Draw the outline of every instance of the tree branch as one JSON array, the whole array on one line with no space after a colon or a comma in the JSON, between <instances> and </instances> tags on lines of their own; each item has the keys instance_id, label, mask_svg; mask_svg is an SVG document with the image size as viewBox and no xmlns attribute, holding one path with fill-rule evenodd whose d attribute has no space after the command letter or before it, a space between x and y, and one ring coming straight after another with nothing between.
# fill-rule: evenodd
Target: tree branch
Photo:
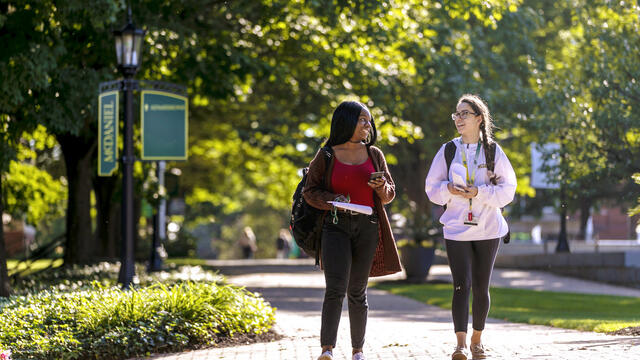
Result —
<instances>
[{"instance_id":1,"label":"tree branch","mask_svg":"<svg viewBox=\"0 0 640 360\"><path fill-rule=\"evenodd\" d=\"M640 102L640 96L634 94L630 92L623 89L622 88L618 83L614 83L613 82L612 87L617 90L624 95L629 98L637 102Z\"/></svg>"}]
</instances>

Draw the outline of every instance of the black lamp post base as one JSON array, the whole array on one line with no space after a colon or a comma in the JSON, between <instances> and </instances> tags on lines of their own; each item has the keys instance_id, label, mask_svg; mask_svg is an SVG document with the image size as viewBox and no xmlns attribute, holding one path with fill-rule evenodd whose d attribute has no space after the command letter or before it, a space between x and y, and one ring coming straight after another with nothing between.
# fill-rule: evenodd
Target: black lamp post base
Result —
<instances>
[{"instance_id":1,"label":"black lamp post base","mask_svg":"<svg viewBox=\"0 0 640 360\"><path fill-rule=\"evenodd\" d=\"M163 246L162 245L152 248L151 253L150 261L147 270L150 272L156 272L165 270L164 264L164 260L166 257L166 252Z\"/></svg>"}]
</instances>

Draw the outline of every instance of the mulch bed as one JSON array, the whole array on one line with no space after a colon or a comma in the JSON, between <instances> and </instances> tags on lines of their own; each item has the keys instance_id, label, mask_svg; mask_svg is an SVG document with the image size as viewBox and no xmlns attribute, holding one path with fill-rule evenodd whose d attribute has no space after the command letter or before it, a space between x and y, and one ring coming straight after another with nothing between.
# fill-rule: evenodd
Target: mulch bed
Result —
<instances>
[{"instance_id":1,"label":"mulch bed","mask_svg":"<svg viewBox=\"0 0 640 360\"><path fill-rule=\"evenodd\" d=\"M215 347L230 347L234 346L251 344L261 342L268 342L277 341L283 338L284 336L275 332L274 330L269 330L268 332L257 335L255 334L235 334L232 338L224 337L219 338L216 343Z\"/></svg>"},{"instance_id":2,"label":"mulch bed","mask_svg":"<svg viewBox=\"0 0 640 360\"><path fill-rule=\"evenodd\" d=\"M195 348L183 349L182 352L189 352L213 347L217 348L222 347L230 347L242 345L246 345L255 343L277 341L285 337L277 333L273 330L269 330L268 332L259 335L253 334L242 334L236 335L231 338L225 337L219 337L215 344L216 345L209 345ZM167 353L158 353L146 358L149 359L153 359L167 355ZM136 360L143 358L135 358Z\"/></svg>"},{"instance_id":3,"label":"mulch bed","mask_svg":"<svg viewBox=\"0 0 640 360\"><path fill-rule=\"evenodd\" d=\"M610 332L607 334L614 335L635 336L640 336L640 326L636 326L638 327L629 327L621 329L616 331Z\"/></svg>"}]
</instances>

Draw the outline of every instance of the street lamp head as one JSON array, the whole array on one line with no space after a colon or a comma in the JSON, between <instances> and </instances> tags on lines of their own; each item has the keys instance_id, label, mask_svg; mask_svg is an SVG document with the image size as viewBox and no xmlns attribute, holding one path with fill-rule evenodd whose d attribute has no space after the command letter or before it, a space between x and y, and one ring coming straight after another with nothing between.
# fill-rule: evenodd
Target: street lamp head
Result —
<instances>
[{"instance_id":1,"label":"street lamp head","mask_svg":"<svg viewBox=\"0 0 640 360\"><path fill-rule=\"evenodd\" d=\"M117 61L119 67L124 74L132 76L136 73L140 63L142 42L145 34L144 30L136 28L134 24L129 20L128 24L121 30L114 31L116 51Z\"/></svg>"}]
</instances>

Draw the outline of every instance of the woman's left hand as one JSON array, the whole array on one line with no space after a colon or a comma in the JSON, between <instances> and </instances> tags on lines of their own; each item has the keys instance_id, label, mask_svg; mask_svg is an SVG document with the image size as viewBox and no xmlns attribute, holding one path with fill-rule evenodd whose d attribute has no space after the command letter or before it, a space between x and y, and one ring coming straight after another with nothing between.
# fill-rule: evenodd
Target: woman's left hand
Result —
<instances>
[{"instance_id":1,"label":"woman's left hand","mask_svg":"<svg viewBox=\"0 0 640 360\"><path fill-rule=\"evenodd\" d=\"M383 177L372 180L370 180L369 179L368 184L373 190L380 188L385 185L386 181Z\"/></svg>"},{"instance_id":2,"label":"woman's left hand","mask_svg":"<svg viewBox=\"0 0 640 360\"><path fill-rule=\"evenodd\" d=\"M461 196L465 198L470 199L474 197L478 194L478 188L475 186L466 186L463 188L467 191L463 193L461 191L460 196Z\"/></svg>"}]
</instances>

